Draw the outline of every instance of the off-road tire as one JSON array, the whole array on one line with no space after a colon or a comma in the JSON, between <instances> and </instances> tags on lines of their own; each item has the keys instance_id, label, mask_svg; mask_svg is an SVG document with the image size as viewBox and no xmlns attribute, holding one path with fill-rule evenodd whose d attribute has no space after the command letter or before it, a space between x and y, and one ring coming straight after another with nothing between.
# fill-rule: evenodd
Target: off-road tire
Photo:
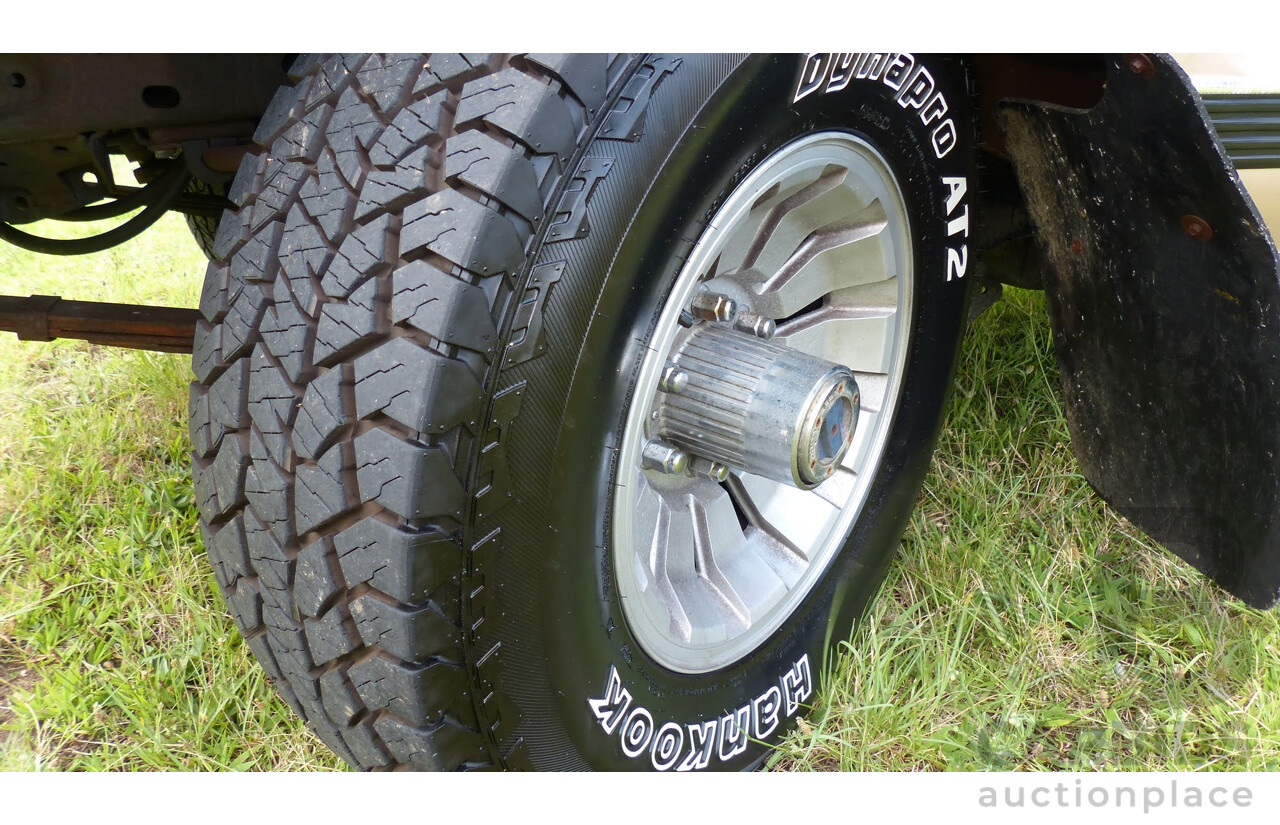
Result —
<instances>
[{"instance_id":1,"label":"off-road tire","mask_svg":"<svg viewBox=\"0 0 1280 825\"><path fill-rule=\"evenodd\" d=\"M354 765L372 769L400 764L446 770L492 764L475 706L480 696L468 667L461 611L464 564L459 539L470 457L484 410L481 383L498 350L497 332L524 246L543 219L543 204L559 185L559 173L626 60L590 56L565 60L475 55L300 57L290 73L296 84L277 93L254 137L263 152L245 161L229 194L240 208L223 219L204 288L193 360L191 427L197 492L209 557L236 621L280 693L332 749Z\"/></svg>"},{"instance_id":2,"label":"off-road tire","mask_svg":"<svg viewBox=\"0 0 1280 825\"><path fill-rule=\"evenodd\" d=\"M694 726L751 700L808 652L817 677L832 620L846 628L873 590L905 523L936 432L963 314L963 285L928 288L912 342L915 385L891 447L895 473L875 491L884 518L862 531L874 552L843 556L806 608L754 657L723 673L686 677L655 671L628 640L611 586L606 538L611 445L630 394L617 349L645 330L693 235L647 238L666 212L635 204L663 188L646 169L660 169L672 147L783 117L777 140L807 128L789 107L803 58L443 55L300 57L256 130L261 153L245 159L229 195L240 208L223 216L205 283L194 350L190 409L195 483L208 554L235 620L282 696L336 753L360 768L643 767L591 702L626 696L631 708ZM680 189L671 214L689 234L731 179L718 172L712 189ZM766 750L756 742L713 765L736 769L758 764ZM942 276L940 227L929 225L929 277ZM944 198L931 178L910 195L936 213ZM828 119L844 111L836 95L804 104ZM724 161L748 170L768 148L755 146ZM837 578L867 568L843 604ZM963 107L963 73L948 79L951 99ZM893 121L893 98L870 90ZM763 115L743 104L758 86ZM615 686L606 667L616 665L625 681ZM967 134L956 167L966 170Z\"/></svg>"}]
</instances>

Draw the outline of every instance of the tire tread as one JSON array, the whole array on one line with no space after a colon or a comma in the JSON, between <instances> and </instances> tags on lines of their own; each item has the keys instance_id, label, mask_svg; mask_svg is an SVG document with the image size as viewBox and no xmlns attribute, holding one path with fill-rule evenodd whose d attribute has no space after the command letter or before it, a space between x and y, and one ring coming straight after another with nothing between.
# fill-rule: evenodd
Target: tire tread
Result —
<instances>
[{"instance_id":1,"label":"tire tread","mask_svg":"<svg viewBox=\"0 0 1280 825\"><path fill-rule=\"evenodd\" d=\"M229 190L238 210L225 216L214 236L194 348L191 418L195 486L210 560L231 612L280 695L338 755L360 768L473 769L501 764L489 721L480 720L462 618L465 555L461 543L471 448L484 414L483 380L497 362L498 333L529 245L555 187L548 182L575 148L616 74L607 60L459 55L300 56L254 132L260 153L246 159Z\"/></svg>"}]
</instances>

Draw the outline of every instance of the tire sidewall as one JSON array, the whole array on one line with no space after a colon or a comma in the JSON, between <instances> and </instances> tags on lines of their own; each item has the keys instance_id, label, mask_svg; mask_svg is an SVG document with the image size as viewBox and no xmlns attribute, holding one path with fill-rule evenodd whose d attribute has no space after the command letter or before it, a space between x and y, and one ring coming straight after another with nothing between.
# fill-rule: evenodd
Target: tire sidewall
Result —
<instances>
[{"instance_id":1,"label":"tire sidewall","mask_svg":"<svg viewBox=\"0 0 1280 825\"><path fill-rule=\"evenodd\" d=\"M842 55L735 58L687 57L651 91L642 138L625 142L599 136L585 147L585 157L611 157L614 166L585 204L590 234L571 242L543 244L532 264L563 262L561 278L545 299L546 365L534 361L502 384L526 382L527 395L505 447L512 467L547 465L523 474L514 502L475 531L507 530L507 541L483 574L496 608L504 663L497 687L513 701L519 719L513 739L522 734L534 766L639 769L694 767L739 769L759 763L768 745L751 741L696 760L694 736L723 734L724 717L751 719L750 737L775 742L816 697L831 646L847 638L852 623L876 591L908 520L931 455L959 340L966 296L953 259L965 237L947 232L972 200L942 180L964 178L973 192L972 149L963 69L953 61L915 56L896 88L882 78L853 78L840 87ZM845 544L795 613L756 651L729 667L703 674L674 673L650 659L630 635L613 580L612 507L617 453L645 345L683 261L701 230L737 184L775 150L809 132L830 129L849 130L878 149L898 180L912 227L914 291L905 376L877 476ZM899 100L920 73L922 66L934 88L918 106ZM555 431L550 461L545 463L547 431L517 436L527 412ZM933 140L945 120L953 124L955 143L939 157ZM926 123L921 113L937 93L948 110ZM675 758L662 758L653 742L670 746L680 739Z\"/></svg>"}]
</instances>

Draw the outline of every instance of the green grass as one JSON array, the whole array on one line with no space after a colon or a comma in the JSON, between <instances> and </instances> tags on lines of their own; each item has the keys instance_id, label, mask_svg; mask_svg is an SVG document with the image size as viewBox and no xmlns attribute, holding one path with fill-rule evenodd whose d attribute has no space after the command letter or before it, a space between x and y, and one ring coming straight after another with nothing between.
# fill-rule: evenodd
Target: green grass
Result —
<instances>
[{"instance_id":1,"label":"green grass","mask_svg":"<svg viewBox=\"0 0 1280 825\"><path fill-rule=\"evenodd\" d=\"M1223 595L1104 506L1086 486L1073 459L1055 390L1057 375L1041 296L1013 291L970 330L957 376L954 402L920 504L880 598L831 669L830 689L772 762L779 769L1280 769L1280 617L1246 609ZM272 692L225 612L203 554L190 487L186 428L187 358L63 343L31 344L0 334L0 769L334 769L341 765ZM55 260L0 247L0 294L49 293L84 299L194 305L204 264L180 220L169 218L134 243L90 258Z\"/></svg>"}]
</instances>

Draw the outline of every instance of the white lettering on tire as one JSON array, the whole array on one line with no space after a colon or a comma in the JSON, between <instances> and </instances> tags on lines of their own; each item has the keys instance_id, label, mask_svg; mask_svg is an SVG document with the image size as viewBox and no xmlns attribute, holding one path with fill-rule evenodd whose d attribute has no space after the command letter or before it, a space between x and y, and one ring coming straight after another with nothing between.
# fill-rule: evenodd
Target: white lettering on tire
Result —
<instances>
[{"instance_id":1,"label":"white lettering on tire","mask_svg":"<svg viewBox=\"0 0 1280 825\"><path fill-rule=\"evenodd\" d=\"M812 694L814 688L807 654L802 657L772 685L758 696L721 716L690 723L666 721L658 725L648 709L633 702L633 695L624 685L616 667L612 666L606 679L603 697L587 699L592 713L606 734L618 736L623 753L630 758L639 758L647 754L654 768L661 771L674 769L680 772L706 769L714 757L725 763L745 751L750 739L763 739L776 731L782 721L796 714Z\"/></svg>"},{"instance_id":2,"label":"white lettering on tire","mask_svg":"<svg viewBox=\"0 0 1280 825\"><path fill-rule=\"evenodd\" d=\"M824 94L841 91L853 80L881 83L894 92L894 98L901 107L915 112L924 126L932 126L929 138L936 157L941 160L959 143L955 123L946 115L950 108L942 92L938 90L932 74L909 53L811 53L806 56L792 103L820 90Z\"/></svg>"}]
</instances>

